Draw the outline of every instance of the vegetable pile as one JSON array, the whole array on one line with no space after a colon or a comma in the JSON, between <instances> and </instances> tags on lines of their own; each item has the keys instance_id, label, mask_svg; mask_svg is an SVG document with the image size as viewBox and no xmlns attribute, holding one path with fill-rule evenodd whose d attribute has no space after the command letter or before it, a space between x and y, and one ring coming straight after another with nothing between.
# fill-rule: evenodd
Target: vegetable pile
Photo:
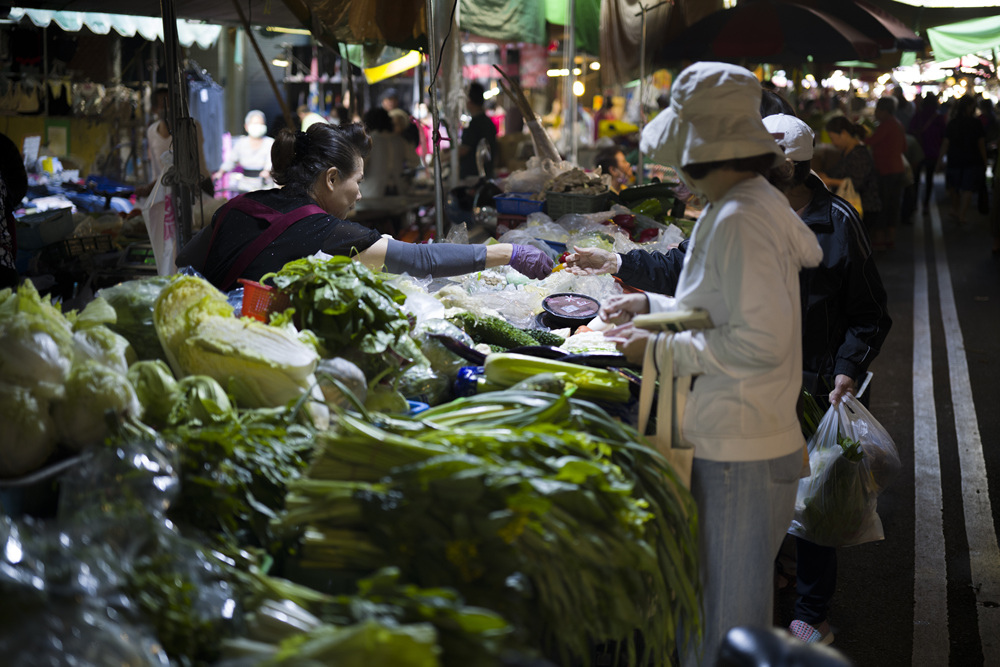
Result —
<instances>
[{"instance_id":1,"label":"vegetable pile","mask_svg":"<svg viewBox=\"0 0 1000 667\"><path fill-rule=\"evenodd\" d=\"M422 586L455 588L470 603L496 610L517 629L517 641L539 650L549 646L564 663L572 657L586 661L594 639L620 640L634 653L633 631L640 629L646 638L644 658L666 665L679 626L696 633L699 621L694 501L677 482L672 469L655 452L637 443L639 436L589 403L553 394L505 391L461 399L408 419L342 415L336 432L319 434L319 453L305 477L290 484L282 526L302 532L301 564L305 567L363 573L387 564L399 567L405 579Z\"/></svg>"},{"instance_id":2,"label":"vegetable pile","mask_svg":"<svg viewBox=\"0 0 1000 667\"><path fill-rule=\"evenodd\" d=\"M115 313L103 299L95 299L80 313L73 311L64 315L48 298L42 298L31 283L27 281L15 292L9 289L0 291L0 420L4 423L5 435L0 441L0 478L22 475L41 467L56 451L57 442L74 451L101 442L107 433L104 412L108 410L121 413L138 413L139 405L135 393L124 374L135 355L127 340L108 329L106 324L115 320Z\"/></svg>"},{"instance_id":3,"label":"vegetable pile","mask_svg":"<svg viewBox=\"0 0 1000 667\"><path fill-rule=\"evenodd\" d=\"M468 346L491 336L499 349L563 343L551 332L513 327L502 319L435 308L402 310L403 293L357 262L336 258L293 262L271 278L291 296L291 307L266 323L235 317L228 297L197 276L137 281L112 288L81 312L63 313L29 284L0 292L0 416L12 437L0 441L0 477L33 471L63 449L80 453L59 477L59 507L55 521L0 516L0 595L14 603L0 618L0 654L15 665L99 656L122 664L189 665L315 664L492 667L522 656L591 665L596 644L613 643L635 664L668 664L679 633L700 633L695 504L670 467L637 433L582 397L625 403L629 384L617 373L516 355L490 354L483 374L492 392L444 403L464 361L432 334L444 334ZM412 417L403 396L434 406Z\"/></svg>"}]
</instances>

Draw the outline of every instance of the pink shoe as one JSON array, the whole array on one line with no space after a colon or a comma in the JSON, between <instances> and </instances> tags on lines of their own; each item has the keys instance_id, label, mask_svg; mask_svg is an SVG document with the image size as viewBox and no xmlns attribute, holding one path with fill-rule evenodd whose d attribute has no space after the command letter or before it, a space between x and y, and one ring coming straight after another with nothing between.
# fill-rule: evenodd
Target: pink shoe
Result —
<instances>
[{"instance_id":1,"label":"pink shoe","mask_svg":"<svg viewBox=\"0 0 1000 667\"><path fill-rule=\"evenodd\" d=\"M794 620L789 627L789 631L797 638L807 643L818 643L822 645L829 645L833 643L834 637L829 625L824 622L821 626L825 628L825 634L815 627L801 620Z\"/></svg>"}]
</instances>

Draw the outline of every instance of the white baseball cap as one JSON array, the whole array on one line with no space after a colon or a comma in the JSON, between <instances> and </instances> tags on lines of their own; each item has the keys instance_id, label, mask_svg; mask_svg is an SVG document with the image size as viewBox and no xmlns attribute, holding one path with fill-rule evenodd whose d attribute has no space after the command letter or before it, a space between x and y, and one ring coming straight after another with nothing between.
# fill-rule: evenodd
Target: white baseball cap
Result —
<instances>
[{"instance_id":1,"label":"white baseball cap","mask_svg":"<svg viewBox=\"0 0 1000 667\"><path fill-rule=\"evenodd\" d=\"M805 122L794 116L783 114L777 114L763 118L763 124L775 139L779 147L783 150L786 157L794 162L802 162L811 160L814 154L814 132Z\"/></svg>"}]
</instances>

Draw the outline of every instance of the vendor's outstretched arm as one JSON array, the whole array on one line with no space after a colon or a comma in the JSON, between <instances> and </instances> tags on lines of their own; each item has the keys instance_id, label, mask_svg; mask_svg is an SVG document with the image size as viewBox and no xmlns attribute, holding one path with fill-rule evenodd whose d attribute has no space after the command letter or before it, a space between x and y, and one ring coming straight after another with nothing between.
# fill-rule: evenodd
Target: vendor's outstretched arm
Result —
<instances>
[{"instance_id":1,"label":"vendor's outstretched arm","mask_svg":"<svg viewBox=\"0 0 1000 667\"><path fill-rule=\"evenodd\" d=\"M534 269L533 273L525 273L531 277L543 277L551 271L551 259L546 266L526 266L526 262L534 258L537 249L521 246L516 250L513 244L470 245L443 243L437 244L413 244L384 237L358 255L357 259L375 270L384 269L392 273L406 273L421 277L429 275L439 277L467 274L484 269L509 264L523 272L527 269Z\"/></svg>"}]
</instances>

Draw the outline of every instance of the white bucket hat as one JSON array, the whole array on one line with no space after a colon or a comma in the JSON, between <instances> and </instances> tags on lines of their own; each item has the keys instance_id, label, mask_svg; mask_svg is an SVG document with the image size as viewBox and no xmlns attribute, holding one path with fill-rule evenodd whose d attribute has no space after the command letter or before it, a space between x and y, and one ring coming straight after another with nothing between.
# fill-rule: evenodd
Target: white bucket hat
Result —
<instances>
[{"instance_id":1,"label":"white bucket hat","mask_svg":"<svg viewBox=\"0 0 1000 667\"><path fill-rule=\"evenodd\" d=\"M776 114L764 118L763 123L784 153L786 157L794 162L810 161L814 153L814 132L806 123L797 117L785 114Z\"/></svg>"},{"instance_id":2,"label":"white bucket hat","mask_svg":"<svg viewBox=\"0 0 1000 667\"><path fill-rule=\"evenodd\" d=\"M639 146L654 161L679 168L685 165L750 157L770 153L775 156L775 166L784 160L784 155L761 121L759 109L762 95L759 81L748 69L729 64L716 62L699 62L680 72L672 87L670 106L658 114L643 130Z\"/></svg>"}]
</instances>

